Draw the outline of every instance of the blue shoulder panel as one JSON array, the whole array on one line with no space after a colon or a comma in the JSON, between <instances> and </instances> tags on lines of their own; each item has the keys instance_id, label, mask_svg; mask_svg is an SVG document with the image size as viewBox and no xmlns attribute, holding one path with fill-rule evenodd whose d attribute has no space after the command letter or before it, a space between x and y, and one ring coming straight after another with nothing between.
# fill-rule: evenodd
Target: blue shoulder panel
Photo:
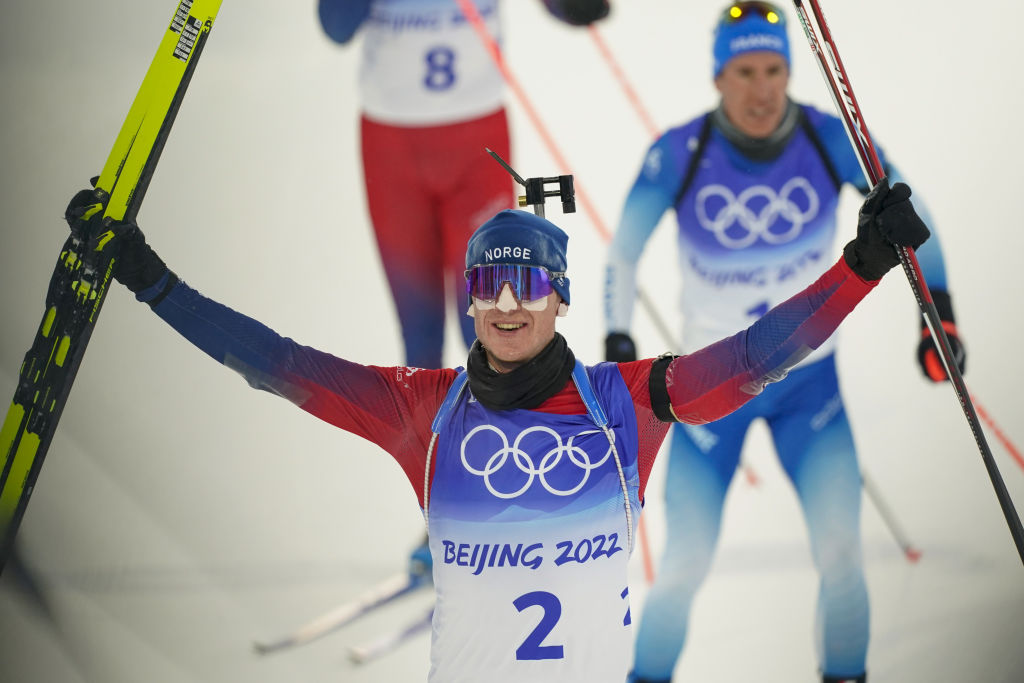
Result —
<instances>
[{"instance_id":1,"label":"blue shoulder panel","mask_svg":"<svg viewBox=\"0 0 1024 683\"><path fill-rule=\"evenodd\" d=\"M435 434L439 434L444 424L450 415L468 381L468 372L464 369L460 369L459 373L449 389L431 425L431 431Z\"/></svg>"}]
</instances>

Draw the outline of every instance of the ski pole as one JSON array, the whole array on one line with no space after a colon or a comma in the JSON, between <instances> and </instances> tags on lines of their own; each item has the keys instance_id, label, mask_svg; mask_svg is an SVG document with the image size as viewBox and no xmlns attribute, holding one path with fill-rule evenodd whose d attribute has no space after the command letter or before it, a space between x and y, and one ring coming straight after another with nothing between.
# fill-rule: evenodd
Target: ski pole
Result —
<instances>
[{"instance_id":1,"label":"ski pole","mask_svg":"<svg viewBox=\"0 0 1024 683\"><path fill-rule=\"evenodd\" d=\"M422 587L429 586L430 582L425 575L417 575L402 573L389 578L374 586L352 600L338 606L326 613L315 618L288 635L269 641L257 641L253 643L254 651L263 655L303 645L326 635L385 605L390 603Z\"/></svg>"},{"instance_id":2,"label":"ski pole","mask_svg":"<svg viewBox=\"0 0 1024 683\"><path fill-rule=\"evenodd\" d=\"M1024 457L1012 442L1000 428L987 411L980 405L975 394L971 393L971 398L980 417L990 428L992 432L1020 467L1024 470Z\"/></svg>"},{"instance_id":3,"label":"ski pole","mask_svg":"<svg viewBox=\"0 0 1024 683\"><path fill-rule=\"evenodd\" d=\"M955 361L952 350L913 249L899 246L896 251L932 337L940 351L940 355L953 388L973 434L1021 560L1024 564L1024 530L986 440L964 380ZM802 0L793 1L808 42L828 87L865 176L872 188L884 178L884 171L831 34L817 0L809 0L814 26ZM814 25L819 28L822 43L818 39Z\"/></svg>"},{"instance_id":4,"label":"ski pole","mask_svg":"<svg viewBox=\"0 0 1024 683\"><path fill-rule=\"evenodd\" d=\"M419 633L431 629L434 608L432 607L423 614L396 629L386 633L369 642L349 648L349 659L355 665L363 665L389 654Z\"/></svg>"},{"instance_id":5,"label":"ski pole","mask_svg":"<svg viewBox=\"0 0 1024 683\"><path fill-rule=\"evenodd\" d=\"M589 33L602 57L612 72L623 91L627 100L632 106L649 134L652 138L657 137L660 130L653 120L634 88L601 35L596 25L592 24L589 27Z\"/></svg>"},{"instance_id":6,"label":"ski pole","mask_svg":"<svg viewBox=\"0 0 1024 683\"><path fill-rule=\"evenodd\" d=\"M882 497L875 483L865 470L861 468L862 485L865 492L874 505L908 561L915 564L920 558L922 554L910 541L897 521L890 508Z\"/></svg>"},{"instance_id":7,"label":"ski pole","mask_svg":"<svg viewBox=\"0 0 1024 683\"><path fill-rule=\"evenodd\" d=\"M572 175L571 168L533 106L531 101L509 68L496 41L490 33L472 0L456 0L460 8L477 33L506 83L518 99L534 127L557 164L564 169L566 174ZM579 182L575 182L575 193L596 230L605 242L609 242L613 236L598 214L588 195ZM644 520L641 515L638 521L638 531L645 576L648 583L653 583L654 572ZM643 305L663 334L671 338L667 327L654 308L649 298L638 288L637 295Z\"/></svg>"}]
</instances>

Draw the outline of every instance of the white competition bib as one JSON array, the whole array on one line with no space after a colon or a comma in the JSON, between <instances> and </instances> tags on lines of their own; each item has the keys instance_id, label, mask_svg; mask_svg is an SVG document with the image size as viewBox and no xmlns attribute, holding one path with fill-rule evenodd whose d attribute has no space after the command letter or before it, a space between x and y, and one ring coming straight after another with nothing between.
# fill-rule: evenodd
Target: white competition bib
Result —
<instances>
[{"instance_id":1,"label":"white competition bib","mask_svg":"<svg viewBox=\"0 0 1024 683\"><path fill-rule=\"evenodd\" d=\"M374 0L369 17L363 27L363 58L359 80L365 116L382 123L409 126L443 125L479 117L497 110L502 105L503 85L501 76L472 25L464 16L455 0ZM499 0L473 0L491 35L500 43Z\"/></svg>"}]
</instances>

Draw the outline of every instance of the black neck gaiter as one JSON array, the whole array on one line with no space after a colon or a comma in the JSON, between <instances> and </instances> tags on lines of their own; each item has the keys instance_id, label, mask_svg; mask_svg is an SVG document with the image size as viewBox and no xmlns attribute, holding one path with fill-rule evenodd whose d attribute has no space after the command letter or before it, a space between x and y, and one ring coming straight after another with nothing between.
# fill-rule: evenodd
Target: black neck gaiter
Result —
<instances>
[{"instance_id":1,"label":"black neck gaiter","mask_svg":"<svg viewBox=\"0 0 1024 683\"><path fill-rule=\"evenodd\" d=\"M489 365L484 348L478 339L469 351L467 367L470 389L475 397L487 408L496 410L533 409L561 390L569 379L575 364L575 358L564 337L556 332L552 341L531 360L509 372L499 373Z\"/></svg>"}]
</instances>

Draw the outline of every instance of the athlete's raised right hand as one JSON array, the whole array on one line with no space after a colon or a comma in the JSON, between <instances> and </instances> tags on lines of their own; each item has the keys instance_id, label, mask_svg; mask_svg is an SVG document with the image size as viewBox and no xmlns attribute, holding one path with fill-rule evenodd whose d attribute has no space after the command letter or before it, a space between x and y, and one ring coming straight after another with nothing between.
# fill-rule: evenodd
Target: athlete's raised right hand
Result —
<instances>
[{"instance_id":1,"label":"athlete's raised right hand","mask_svg":"<svg viewBox=\"0 0 1024 683\"><path fill-rule=\"evenodd\" d=\"M179 280L147 243L141 230L134 221L119 221L103 217L104 194L94 189L83 189L73 196L65 211L65 218L73 234L77 234L85 240L87 251L113 251L114 257L113 277L144 301L154 307Z\"/></svg>"}]
</instances>

